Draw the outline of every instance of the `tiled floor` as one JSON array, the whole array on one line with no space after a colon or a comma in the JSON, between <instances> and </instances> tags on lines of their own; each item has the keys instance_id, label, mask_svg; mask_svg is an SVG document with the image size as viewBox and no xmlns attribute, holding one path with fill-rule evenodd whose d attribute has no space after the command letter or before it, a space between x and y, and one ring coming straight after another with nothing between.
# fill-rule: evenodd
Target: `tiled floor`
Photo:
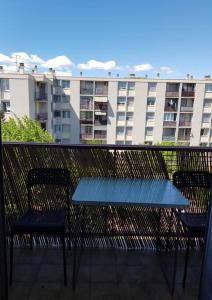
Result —
<instances>
[{"instance_id":1,"label":"tiled floor","mask_svg":"<svg viewBox=\"0 0 212 300\"><path fill-rule=\"evenodd\" d=\"M175 297L171 297L170 288L172 275L173 259L173 252L166 253L164 252L157 254L153 251L145 251L89 249L84 250L81 261L78 277L78 281L75 293L72 292L71 284L72 270L72 251L67 251L68 271L68 276L69 282L68 287L63 287L63 272L61 251L57 248L55 249L16 249L14 252L14 279L13 286L9 289L10 300L24 300L28 299L33 300L47 300L84 299L88 300L123 299L138 299L153 300L180 299L193 300L197 299L201 260L201 253L192 250L189 265L187 285L184 291L181 286L184 257L184 252L179 252L179 260Z\"/></svg>"}]
</instances>

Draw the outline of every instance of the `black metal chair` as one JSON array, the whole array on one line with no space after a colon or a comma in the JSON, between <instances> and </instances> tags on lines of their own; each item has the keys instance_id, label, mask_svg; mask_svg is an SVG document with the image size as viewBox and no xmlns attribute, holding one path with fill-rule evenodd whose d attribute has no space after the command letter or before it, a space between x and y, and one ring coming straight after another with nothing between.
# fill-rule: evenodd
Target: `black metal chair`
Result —
<instances>
[{"instance_id":1,"label":"black metal chair","mask_svg":"<svg viewBox=\"0 0 212 300\"><path fill-rule=\"evenodd\" d=\"M207 221L207 215L209 204L212 198L211 188L212 188L211 180L212 178L210 173L202 171L180 171L173 174L173 182L176 187L182 192L185 197L189 200L190 204L189 208L185 211L178 214L180 220L184 230L187 238L186 254L184 270L183 279L183 288L185 288L189 255L189 250L190 246L191 238L204 238Z\"/></svg>"},{"instance_id":2,"label":"black metal chair","mask_svg":"<svg viewBox=\"0 0 212 300\"><path fill-rule=\"evenodd\" d=\"M10 240L10 276L9 280L11 286L13 275L13 253L14 235L28 235L30 238L30 246L33 247L33 235L40 235L60 237L63 253L64 279L64 285L67 285L66 257L65 250L66 223L68 223L68 228L70 233L70 193L71 183L69 171L65 169L45 168L40 168L36 169L31 169L28 173L27 179L28 205L27 210L11 225Z\"/></svg>"}]
</instances>

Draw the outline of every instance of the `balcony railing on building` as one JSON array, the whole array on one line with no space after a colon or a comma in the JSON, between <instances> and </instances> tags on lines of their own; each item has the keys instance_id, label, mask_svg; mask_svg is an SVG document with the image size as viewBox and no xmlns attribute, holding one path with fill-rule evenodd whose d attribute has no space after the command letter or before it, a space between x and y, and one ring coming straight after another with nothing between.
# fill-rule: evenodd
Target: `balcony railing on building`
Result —
<instances>
[{"instance_id":1,"label":"balcony railing on building","mask_svg":"<svg viewBox=\"0 0 212 300\"><path fill-rule=\"evenodd\" d=\"M81 102L80 107L80 109L85 110L92 110L93 108L93 103L86 104L82 104Z\"/></svg>"},{"instance_id":2,"label":"balcony railing on building","mask_svg":"<svg viewBox=\"0 0 212 300\"><path fill-rule=\"evenodd\" d=\"M182 91L181 96L182 97L194 97L195 96L195 92L193 91Z\"/></svg>"},{"instance_id":3,"label":"balcony railing on building","mask_svg":"<svg viewBox=\"0 0 212 300\"><path fill-rule=\"evenodd\" d=\"M81 118L80 121L81 124L93 124L93 118Z\"/></svg>"},{"instance_id":4,"label":"balcony railing on building","mask_svg":"<svg viewBox=\"0 0 212 300\"><path fill-rule=\"evenodd\" d=\"M103 111L107 111L107 105L108 104L104 103L95 102L95 110Z\"/></svg>"},{"instance_id":5,"label":"balcony railing on building","mask_svg":"<svg viewBox=\"0 0 212 300\"><path fill-rule=\"evenodd\" d=\"M36 117L37 120L40 121L46 121L48 118L48 113L38 113Z\"/></svg>"},{"instance_id":6,"label":"balcony railing on building","mask_svg":"<svg viewBox=\"0 0 212 300\"><path fill-rule=\"evenodd\" d=\"M190 139L190 134L188 135L178 135L178 140L181 141L189 141Z\"/></svg>"},{"instance_id":7,"label":"balcony railing on building","mask_svg":"<svg viewBox=\"0 0 212 300\"><path fill-rule=\"evenodd\" d=\"M176 127L176 121L163 121L163 126L166 127Z\"/></svg>"},{"instance_id":8,"label":"balcony railing on building","mask_svg":"<svg viewBox=\"0 0 212 300\"><path fill-rule=\"evenodd\" d=\"M162 139L164 141L175 141L175 136L163 136Z\"/></svg>"},{"instance_id":9,"label":"balcony railing on building","mask_svg":"<svg viewBox=\"0 0 212 300\"><path fill-rule=\"evenodd\" d=\"M93 134L83 133L80 134L80 139L93 139Z\"/></svg>"},{"instance_id":10,"label":"balcony railing on building","mask_svg":"<svg viewBox=\"0 0 212 300\"><path fill-rule=\"evenodd\" d=\"M175 106L165 105L164 111L169 112L176 112L177 110L177 106Z\"/></svg>"},{"instance_id":11,"label":"balcony railing on building","mask_svg":"<svg viewBox=\"0 0 212 300\"><path fill-rule=\"evenodd\" d=\"M180 110L182 111L180 112L193 112L193 106L181 106Z\"/></svg>"},{"instance_id":12,"label":"balcony railing on building","mask_svg":"<svg viewBox=\"0 0 212 300\"><path fill-rule=\"evenodd\" d=\"M108 93L108 88L106 87L96 87L95 90L95 94L98 95L107 95Z\"/></svg>"},{"instance_id":13,"label":"balcony railing on building","mask_svg":"<svg viewBox=\"0 0 212 300\"><path fill-rule=\"evenodd\" d=\"M35 101L47 101L47 93L42 91L38 91L40 92L35 92Z\"/></svg>"},{"instance_id":14,"label":"balcony railing on building","mask_svg":"<svg viewBox=\"0 0 212 300\"><path fill-rule=\"evenodd\" d=\"M191 125L191 121L190 120L186 121L188 120L180 120L179 122L179 126L186 127L190 127Z\"/></svg>"},{"instance_id":15,"label":"balcony railing on building","mask_svg":"<svg viewBox=\"0 0 212 300\"><path fill-rule=\"evenodd\" d=\"M94 93L93 88L82 88L81 86L80 91L80 93L83 95L93 95L93 91Z\"/></svg>"},{"instance_id":16,"label":"balcony railing on building","mask_svg":"<svg viewBox=\"0 0 212 300\"><path fill-rule=\"evenodd\" d=\"M107 137L106 133L104 134L103 132L102 134L94 133L94 138L97 139L106 139Z\"/></svg>"},{"instance_id":17,"label":"balcony railing on building","mask_svg":"<svg viewBox=\"0 0 212 300\"><path fill-rule=\"evenodd\" d=\"M167 91L166 93L166 97L171 97L178 98L179 96L179 91L172 91L174 92L170 91Z\"/></svg>"}]
</instances>

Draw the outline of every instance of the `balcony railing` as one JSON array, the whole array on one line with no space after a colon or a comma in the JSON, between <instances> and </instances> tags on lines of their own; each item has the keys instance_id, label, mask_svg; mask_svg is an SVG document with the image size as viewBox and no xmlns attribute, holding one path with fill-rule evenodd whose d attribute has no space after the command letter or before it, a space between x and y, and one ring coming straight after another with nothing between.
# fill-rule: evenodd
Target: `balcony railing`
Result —
<instances>
[{"instance_id":1,"label":"balcony railing","mask_svg":"<svg viewBox=\"0 0 212 300\"><path fill-rule=\"evenodd\" d=\"M163 124L164 127L176 127L176 121L164 121Z\"/></svg>"},{"instance_id":2,"label":"balcony railing","mask_svg":"<svg viewBox=\"0 0 212 300\"><path fill-rule=\"evenodd\" d=\"M190 135L178 135L178 140L183 141L189 141L190 139Z\"/></svg>"},{"instance_id":3,"label":"balcony railing","mask_svg":"<svg viewBox=\"0 0 212 300\"><path fill-rule=\"evenodd\" d=\"M176 107L169 106L165 106L164 111L169 112L176 112L178 108Z\"/></svg>"},{"instance_id":4,"label":"balcony railing","mask_svg":"<svg viewBox=\"0 0 212 300\"><path fill-rule=\"evenodd\" d=\"M40 121L46 121L48 118L48 113L38 113L36 119Z\"/></svg>"},{"instance_id":5,"label":"balcony railing","mask_svg":"<svg viewBox=\"0 0 212 300\"><path fill-rule=\"evenodd\" d=\"M162 137L163 141L175 141L175 136L164 136Z\"/></svg>"},{"instance_id":6,"label":"balcony railing","mask_svg":"<svg viewBox=\"0 0 212 300\"><path fill-rule=\"evenodd\" d=\"M93 92L93 88L80 88L80 93L83 95L92 95L94 91Z\"/></svg>"},{"instance_id":7,"label":"balcony railing","mask_svg":"<svg viewBox=\"0 0 212 300\"><path fill-rule=\"evenodd\" d=\"M99 88L95 88L95 94L98 95L107 95L108 93L108 89L105 87L97 87Z\"/></svg>"},{"instance_id":8,"label":"balcony railing","mask_svg":"<svg viewBox=\"0 0 212 300\"><path fill-rule=\"evenodd\" d=\"M80 104L80 109L85 110L92 110L93 108L93 103L89 103L91 104Z\"/></svg>"},{"instance_id":9,"label":"balcony railing","mask_svg":"<svg viewBox=\"0 0 212 300\"><path fill-rule=\"evenodd\" d=\"M105 134L96 134L95 132L94 137L96 139L106 139L107 137L107 135Z\"/></svg>"},{"instance_id":10,"label":"balcony railing","mask_svg":"<svg viewBox=\"0 0 212 300\"><path fill-rule=\"evenodd\" d=\"M42 100L45 101L43 100L47 101L47 93L45 92L35 92L35 101L40 101Z\"/></svg>"},{"instance_id":11,"label":"balcony railing","mask_svg":"<svg viewBox=\"0 0 212 300\"><path fill-rule=\"evenodd\" d=\"M93 124L93 119L94 118L90 119L82 118L84 119L80 119L80 123L83 124Z\"/></svg>"},{"instance_id":12,"label":"balcony railing","mask_svg":"<svg viewBox=\"0 0 212 300\"><path fill-rule=\"evenodd\" d=\"M188 91L190 92L186 91L182 91L181 97L194 97L195 93L194 91Z\"/></svg>"},{"instance_id":13,"label":"balcony railing","mask_svg":"<svg viewBox=\"0 0 212 300\"><path fill-rule=\"evenodd\" d=\"M181 106L181 110L180 108L181 112L193 112L193 106Z\"/></svg>"},{"instance_id":14,"label":"balcony railing","mask_svg":"<svg viewBox=\"0 0 212 300\"><path fill-rule=\"evenodd\" d=\"M171 92L167 91L166 93L166 97L171 97L178 98L179 96L179 91L175 91Z\"/></svg>"},{"instance_id":15,"label":"balcony railing","mask_svg":"<svg viewBox=\"0 0 212 300\"><path fill-rule=\"evenodd\" d=\"M93 139L93 134L80 134L80 139Z\"/></svg>"},{"instance_id":16,"label":"balcony railing","mask_svg":"<svg viewBox=\"0 0 212 300\"><path fill-rule=\"evenodd\" d=\"M107 125L107 121L103 120L95 120L95 125L99 126L103 126L102 125L104 126Z\"/></svg>"},{"instance_id":17,"label":"balcony railing","mask_svg":"<svg viewBox=\"0 0 212 300\"><path fill-rule=\"evenodd\" d=\"M191 125L191 121L187 121L181 120L179 122L179 126L186 127L190 127Z\"/></svg>"}]
</instances>

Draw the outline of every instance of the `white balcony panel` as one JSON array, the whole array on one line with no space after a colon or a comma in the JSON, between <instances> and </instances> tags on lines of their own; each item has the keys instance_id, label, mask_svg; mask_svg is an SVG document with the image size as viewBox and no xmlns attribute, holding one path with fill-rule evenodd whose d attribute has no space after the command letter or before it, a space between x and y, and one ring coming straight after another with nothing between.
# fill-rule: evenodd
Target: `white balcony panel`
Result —
<instances>
[{"instance_id":1,"label":"white balcony panel","mask_svg":"<svg viewBox=\"0 0 212 300\"><path fill-rule=\"evenodd\" d=\"M125 126L125 120L117 120L117 126Z\"/></svg>"},{"instance_id":2,"label":"white balcony panel","mask_svg":"<svg viewBox=\"0 0 212 300\"><path fill-rule=\"evenodd\" d=\"M1 92L0 90L0 99L5 100L10 100L10 92L8 91L3 91Z\"/></svg>"},{"instance_id":3,"label":"white balcony panel","mask_svg":"<svg viewBox=\"0 0 212 300\"><path fill-rule=\"evenodd\" d=\"M116 138L117 140L122 141L126 138L125 137L123 133L122 135L117 135Z\"/></svg>"},{"instance_id":4,"label":"white balcony panel","mask_svg":"<svg viewBox=\"0 0 212 300\"><path fill-rule=\"evenodd\" d=\"M210 123L208 122L203 122L202 124L202 128L210 128Z\"/></svg>"},{"instance_id":5,"label":"white balcony panel","mask_svg":"<svg viewBox=\"0 0 212 300\"><path fill-rule=\"evenodd\" d=\"M107 113L106 112L96 111L95 110L95 115L106 115Z\"/></svg>"},{"instance_id":6,"label":"white balcony panel","mask_svg":"<svg viewBox=\"0 0 212 300\"><path fill-rule=\"evenodd\" d=\"M203 107L203 113L211 113L211 107Z\"/></svg>"},{"instance_id":7,"label":"white balcony panel","mask_svg":"<svg viewBox=\"0 0 212 300\"><path fill-rule=\"evenodd\" d=\"M148 97L156 97L156 92L154 91L148 91Z\"/></svg>"},{"instance_id":8,"label":"white balcony panel","mask_svg":"<svg viewBox=\"0 0 212 300\"><path fill-rule=\"evenodd\" d=\"M121 112L126 111L126 106L119 106L118 104L117 109L117 111L120 111L118 112L123 111Z\"/></svg>"},{"instance_id":9,"label":"white balcony panel","mask_svg":"<svg viewBox=\"0 0 212 300\"><path fill-rule=\"evenodd\" d=\"M127 111L129 112L133 112L134 110L134 106L127 106Z\"/></svg>"},{"instance_id":10,"label":"white balcony panel","mask_svg":"<svg viewBox=\"0 0 212 300\"><path fill-rule=\"evenodd\" d=\"M108 102L108 97L95 96L94 99L95 102Z\"/></svg>"},{"instance_id":11,"label":"white balcony panel","mask_svg":"<svg viewBox=\"0 0 212 300\"><path fill-rule=\"evenodd\" d=\"M147 112L155 112L155 106L147 106Z\"/></svg>"},{"instance_id":12,"label":"white balcony panel","mask_svg":"<svg viewBox=\"0 0 212 300\"><path fill-rule=\"evenodd\" d=\"M133 126L133 121L129 120L127 121L126 122L126 126L131 127Z\"/></svg>"},{"instance_id":13,"label":"white balcony panel","mask_svg":"<svg viewBox=\"0 0 212 300\"><path fill-rule=\"evenodd\" d=\"M148 135L145 137L145 141L153 141L153 136L149 136L151 135L148 136Z\"/></svg>"},{"instance_id":14,"label":"white balcony panel","mask_svg":"<svg viewBox=\"0 0 212 300\"><path fill-rule=\"evenodd\" d=\"M132 135L126 135L126 141L132 141Z\"/></svg>"},{"instance_id":15,"label":"white balcony panel","mask_svg":"<svg viewBox=\"0 0 212 300\"><path fill-rule=\"evenodd\" d=\"M201 136L200 141L202 143L208 143L209 137L207 136Z\"/></svg>"},{"instance_id":16,"label":"white balcony panel","mask_svg":"<svg viewBox=\"0 0 212 300\"><path fill-rule=\"evenodd\" d=\"M205 98L207 98L212 99L212 92L205 92Z\"/></svg>"},{"instance_id":17,"label":"white balcony panel","mask_svg":"<svg viewBox=\"0 0 212 300\"><path fill-rule=\"evenodd\" d=\"M155 123L155 121L153 120L147 120L146 122L146 126L149 127L154 127Z\"/></svg>"},{"instance_id":18,"label":"white balcony panel","mask_svg":"<svg viewBox=\"0 0 212 300\"><path fill-rule=\"evenodd\" d=\"M135 90L129 90L128 93L128 97L134 97L135 95Z\"/></svg>"},{"instance_id":19,"label":"white balcony panel","mask_svg":"<svg viewBox=\"0 0 212 300\"><path fill-rule=\"evenodd\" d=\"M106 131L107 130L107 126L105 125L95 125L94 128L94 130L105 130Z\"/></svg>"},{"instance_id":20,"label":"white balcony panel","mask_svg":"<svg viewBox=\"0 0 212 300\"><path fill-rule=\"evenodd\" d=\"M126 97L127 95L127 91L125 90L119 90L118 92L118 96L122 96Z\"/></svg>"}]
</instances>

